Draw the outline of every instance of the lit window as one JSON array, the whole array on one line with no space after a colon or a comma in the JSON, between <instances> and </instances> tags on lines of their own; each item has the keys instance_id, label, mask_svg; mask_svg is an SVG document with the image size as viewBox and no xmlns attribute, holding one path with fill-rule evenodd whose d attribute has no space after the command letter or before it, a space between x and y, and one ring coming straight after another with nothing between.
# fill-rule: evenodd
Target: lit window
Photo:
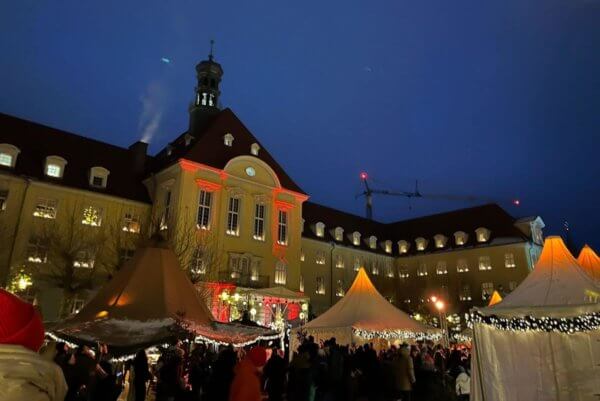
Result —
<instances>
[{"instance_id":1,"label":"lit window","mask_svg":"<svg viewBox=\"0 0 600 401\"><path fill-rule=\"evenodd\" d=\"M399 271L399 277L402 279L409 278L409 272L407 267L405 266L403 266Z\"/></svg>"},{"instance_id":2,"label":"lit window","mask_svg":"<svg viewBox=\"0 0 600 401\"><path fill-rule=\"evenodd\" d=\"M20 152L18 148L13 145L5 143L1 143L0 146L0 166L6 166L4 167L14 168L16 163L17 158Z\"/></svg>"},{"instance_id":3,"label":"lit window","mask_svg":"<svg viewBox=\"0 0 600 401\"><path fill-rule=\"evenodd\" d=\"M260 269L261 261L259 260L253 260L252 263L251 271L251 275L250 277L251 281L259 281L260 275Z\"/></svg>"},{"instance_id":4,"label":"lit window","mask_svg":"<svg viewBox=\"0 0 600 401\"><path fill-rule=\"evenodd\" d=\"M62 178L67 161L63 158L59 156L49 156L46 158L45 169L45 174L50 177L57 178Z\"/></svg>"},{"instance_id":5,"label":"lit window","mask_svg":"<svg viewBox=\"0 0 600 401\"><path fill-rule=\"evenodd\" d=\"M372 249L376 249L377 247L377 238L374 236L370 236L369 239L369 247Z\"/></svg>"},{"instance_id":6,"label":"lit window","mask_svg":"<svg viewBox=\"0 0 600 401\"><path fill-rule=\"evenodd\" d=\"M323 251L317 251L316 253L315 260L316 264L323 265L326 263L326 259L325 254Z\"/></svg>"},{"instance_id":7,"label":"lit window","mask_svg":"<svg viewBox=\"0 0 600 401\"><path fill-rule=\"evenodd\" d=\"M76 298L72 300L71 310L71 314L77 314L83 308L85 304L85 300L78 298Z\"/></svg>"},{"instance_id":8,"label":"lit window","mask_svg":"<svg viewBox=\"0 0 600 401\"><path fill-rule=\"evenodd\" d=\"M417 276L421 277L429 275L428 274L427 265L424 263L422 263L418 266L417 271Z\"/></svg>"},{"instance_id":9,"label":"lit window","mask_svg":"<svg viewBox=\"0 0 600 401\"><path fill-rule=\"evenodd\" d=\"M445 235L438 234L434 236L435 246L439 249L444 248L447 242L447 237L443 236Z\"/></svg>"},{"instance_id":10,"label":"lit window","mask_svg":"<svg viewBox=\"0 0 600 401\"><path fill-rule=\"evenodd\" d=\"M119 259L121 264L122 264L132 259L135 253L135 249L127 248L121 248L119 251Z\"/></svg>"},{"instance_id":11,"label":"lit window","mask_svg":"<svg viewBox=\"0 0 600 401\"><path fill-rule=\"evenodd\" d=\"M336 255L336 259L335 264L336 268L344 269L344 259L342 255Z\"/></svg>"},{"instance_id":12,"label":"lit window","mask_svg":"<svg viewBox=\"0 0 600 401\"><path fill-rule=\"evenodd\" d=\"M265 205L261 203L255 204L254 226L254 230L253 237L255 240L264 241L265 239Z\"/></svg>"},{"instance_id":13,"label":"lit window","mask_svg":"<svg viewBox=\"0 0 600 401\"><path fill-rule=\"evenodd\" d=\"M53 164L48 164L46 170L46 175L53 177L55 177L60 178L62 174L62 171L60 166Z\"/></svg>"},{"instance_id":14,"label":"lit window","mask_svg":"<svg viewBox=\"0 0 600 401\"><path fill-rule=\"evenodd\" d=\"M510 253L506 253L508 254L505 254L505 267L508 268L515 268L516 266L514 258L514 254Z\"/></svg>"},{"instance_id":15,"label":"lit window","mask_svg":"<svg viewBox=\"0 0 600 401\"><path fill-rule=\"evenodd\" d=\"M212 199L212 193L205 190L201 189L199 193L198 204L197 223L197 227L201 229L205 230L209 229L210 223L210 215Z\"/></svg>"},{"instance_id":16,"label":"lit window","mask_svg":"<svg viewBox=\"0 0 600 401\"><path fill-rule=\"evenodd\" d=\"M13 156L9 154L5 153L0 153L0 165L10 167L14 166L13 165Z\"/></svg>"},{"instance_id":17,"label":"lit window","mask_svg":"<svg viewBox=\"0 0 600 401\"><path fill-rule=\"evenodd\" d=\"M27 248L27 261L33 263L46 263L48 254L48 244L44 239L36 237L32 237L29 241Z\"/></svg>"},{"instance_id":18,"label":"lit window","mask_svg":"<svg viewBox=\"0 0 600 401\"><path fill-rule=\"evenodd\" d=\"M343 297L345 294L344 284L343 280L339 280L337 281L336 292L336 296L339 297Z\"/></svg>"},{"instance_id":19,"label":"lit window","mask_svg":"<svg viewBox=\"0 0 600 401\"><path fill-rule=\"evenodd\" d=\"M171 200L172 194L170 188L165 191L164 197L163 212L160 225L160 230L164 230L168 229L169 222L171 215L170 217Z\"/></svg>"},{"instance_id":20,"label":"lit window","mask_svg":"<svg viewBox=\"0 0 600 401\"><path fill-rule=\"evenodd\" d=\"M460 273L468 272L469 271L468 262L466 259L459 259L457 262L457 272Z\"/></svg>"},{"instance_id":21,"label":"lit window","mask_svg":"<svg viewBox=\"0 0 600 401\"><path fill-rule=\"evenodd\" d=\"M325 231L325 227L324 223L320 222L317 222L315 226L316 230L316 235L319 237L324 237Z\"/></svg>"},{"instance_id":22,"label":"lit window","mask_svg":"<svg viewBox=\"0 0 600 401\"><path fill-rule=\"evenodd\" d=\"M343 241L343 233L344 231L342 227L336 227L335 230L335 240L339 242Z\"/></svg>"},{"instance_id":23,"label":"lit window","mask_svg":"<svg viewBox=\"0 0 600 401\"><path fill-rule=\"evenodd\" d=\"M6 210L7 201L8 197L8 191L6 190L2 191L0 191L0 212Z\"/></svg>"},{"instance_id":24,"label":"lit window","mask_svg":"<svg viewBox=\"0 0 600 401\"><path fill-rule=\"evenodd\" d=\"M260 147L257 143L253 143L251 146L251 154L255 156L258 156L260 148Z\"/></svg>"},{"instance_id":25,"label":"lit window","mask_svg":"<svg viewBox=\"0 0 600 401\"><path fill-rule=\"evenodd\" d=\"M303 250L301 248L300 257L300 261L303 262L305 261L305 254Z\"/></svg>"},{"instance_id":26,"label":"lit window","mask_svg":"<svg viewBox=\"0 0 600 401\"><path fill-rule=\"evenodd\" d=\"M394 276L394 271L393 266L391 262L387 262L384 264L385 272L385 276L389 278L393 278Z\"/></svg>"},{"instance_id":27,"label":"lit window","mask_svg":"<svg viewBox=\"0 0 600 401\"><path fill-rule=\"evenodd\" d=\"M466 284L464 284L461 289L461 291L459 295L459 300L465 302L470 301L472 300L471 293L470 285Z\"/></svg>"},{"instance_id":28,"label":"lit window","mask_svg":"<svg viewBox=\"0 0 600 401\"><path fill-rule=\"evenodd\" d=\"M240 203L240 199L236 197L230 197L229 200L227 222L227 228L226 233L230 235L237 236L239 235L239 217Z\"/></svg>"},{"instance_id":29,"label":"lit window","mask_svg":"<svg viewBox=\"0 0 600 401\"><path fill-rule=\"evenodd\" d=\"M94 252L89 250L83 250L78 252L73 263L73 267L79 268L92 269L95 261Z\"/></svg>"},{"instance_id":30,"label":"lit window","mask_svg":"<svg viewBox=\"0 0 600 401\"><path fill-rule=\"evenodd\" d=\"M302 275L300 275L299 280L299 290L300 292L304 292L304 280Z\"/></svg>"},{"instance_id":31,"label":"lit window","mask_svg":"<svg viewBox=\"0 0 600 401\"><path fill-rule=\"evenodd\" d=\"M510 281L509 284L509 290L512 291L516 289L517 287L517 282L515 281Z\"/></svg>"},{"instance_id":32,"label":"lit window","mask_svg":"<svg viewBox=\"0 0 600 401\"><path fill-rule=\"evenodd\" d=\"M494 286L492 282L486 282L482 283L482 299L483 301L487 301L491 296L492 295L494 290Z\"/></svg>"},{"instance_id":33,"label":"lit window","mask_svg":"<svg viewBox=\"0 0 600 401\"><path fill-rule=\"evenodd\" d=\"M491 260L489 256L480 256L478 265L480 271L484 271L491 270L492 268L491 264Z\"/></svg>"},{"instance_id":34,"label":"lit window","mask_svg":"<svg viewBox=\"0 0 600 401\"><path fill-rule=\"evenodd\" d=\"M278 244L283 245L287 245L288 241L287 226L287 221L288 219L287 212L283 210L279 210L278 215L278 241L277 239Z\"/></svg>"},{"instance_id":35,"label":"lit window","mask_svg":"<svg viewBox=\"0 0 600 401\"><path fill-rule=\"evenodd\" d=\"M122 231L126 232L135 233L139 233L140 231L140 219L138 215L131 213L125 213L123 220L123 224Z\"/></svg>"},{"instance_id":36,"label":"lit window","mask_svg":"<svg viewBox=\"0 0 600 401\"><path fill-rule=\"evenodd\" d=\"M323 295L326 293L325 288L325 281L323 277L317 277L316 280L316 294Z\"/></svg>"},{"instance_id":37,"label":"lit window","mask_svg":"<svg viewBox=\"0 0 600 401\"><path fill-rule=\"evenodd\" d=\"M426 249L428 242L425 238L419 237L415 239L416 247L418 251L423 251Z\"/></svg>"},{"instance_id":38,"label":"lit window","mask_svg":"<svg viewBox=\"0 0 600 401\"><path fill-rule=\"evenodd\" d=\"M96 166L91 168L90 173L90 185L94 187L105 188L107 185L108 175L110 174L109 170L105 169L106 168Z\"/></svg>"},{"instance_id":39,"label":"lit window","mask_svg":"<svg viewBox=\"0 0 600 401\"><path fill-rule=\"evenodd\" d=\"M491 231L486 228L480 227L475 230L476 234L477 241L481 243L486 242L489 240Z\"/></svg>"},{"instance_id":40,"label":"lit window","mask_svg":"<svg viewBox=\"0 0 600 401\"><path fill-rule=\"evenodd\" d=\"M408 251L410 245L407 241L403 240L399 241L398 240L398 245L399 253L402 254L406 254Z\"/></svg>"},{"instance_id":41,"label":"lit window","mask_svg":"<svg viewBox=\"0 0 600 401\"><path fill-rule=\"evenodd\" d=\"M467 243L468 236L469 235L462 231L459 231L454 233L455 242L457 246L461 246Z\"/></svg>"},{"instance_id":42,"label":"lit window","mask_svg":"<svg viewBox=\"0 0 600 401\"><path fill-rule=\"evenodd\" d=\"M228 133L225 135L224 136L224 142L225 146L231 147L233 144L234 138L232 134Z\"/></svg>"},{"instance_id":43,"label":"lit window","mask_svg":"<svg viewBox=\"0 0 600 401\"><path fill-rule=\"evenodd\" d=\"M53 199L43 198L38 198L36 206L32 216L48 219L55 219L57 211L57 200Z\"/></svg>"},{"instance_id":44,"label":"lit window","mask_svg":"<svg viewBox=\"0 0 600 401\"><path fill-rule=\"evenodd\" d=\"M385 252L388 253L392 253L392 241L388 240L386 240L385 243L384 248L385 246Z\"/></svg>"},{"instance_id":45,"label":"lit window","mask_svg":"<svg viewBox=\"0 0 600 401\"><path fill-rule=\"evenodd\" d=\"M287 269L285 263L280 260L276 262L275 271L275 284L284 285L286 284L287 280Z\"/></svg>"},{"instance_id":46,"label":"lit window","mask_svg":"<svg viewBox=\"0 0 600 401\"><path fill-rule=\"evenodd\" d=\"M438 261L437 265L436 266L436 274L439 275L443 275L447 274L447 265L445 261Z\"/></svg>"},{"instance_id":47,"label":"lit window","mask_svg":"<svg viewBox=\"0 0 600 401\"><path fill-rule=\"evenodd\" d=\"M83 209L83 215L81 223L84 225L95 226L101 226L102 222L102 209L98 207L93 206L89 206Z\"/></svg>"},{"instance_id":48,"label":"lit window","mask_svg":"<svg viewBox=\"0 0 600 401\"><path fill-rule=\"evenodd\" d=\"M243 273L248 271L248 266L249 268L250 262L247 257L243 257L239 255L233 254L229 254L229 263L230 277L233 279L239 279Z\"/></svg>"},{"instance_id":49,"label":"lit window","mask_svg":"<svg viewBox=\"0 0 600 401\"><path fill-rule=\"evenodd\" d=\"M371 262L371 273L374 275L379 275L379 266L378 262L374 260L374 261Z\"/></svg>"},{"instance_id":50,"label":"lit window","mask_svg":"<svg viewBox=\"0 0 600 401\"><path fill-rule=\"evenodd\" d=\"M358 246L360 245L360 241L361 235L360 233L355 231L352 235L353 241L352 241L354 246Z\"/></svg>"},{"instance_id":51,"label":"lit window","mask_svg":"<svg viewBox=\"0 0 600 401\"><path fill-rule=\"evenodd\" d=\"M359 271L362 266L362 262L360 257L356 256L354 259L354 271Z\"/></svg>"},{"instance_id":52,"label":"lit window","mask_svg":"<svg viewBox=\"0 0 600 401\"><path fill-rule=\"evenodd\" d=\"M190 271L193 275L205 275L207 270L205 255L201 247L197 247L194 251L192 255Z\"/></svg>"}]
</instances>

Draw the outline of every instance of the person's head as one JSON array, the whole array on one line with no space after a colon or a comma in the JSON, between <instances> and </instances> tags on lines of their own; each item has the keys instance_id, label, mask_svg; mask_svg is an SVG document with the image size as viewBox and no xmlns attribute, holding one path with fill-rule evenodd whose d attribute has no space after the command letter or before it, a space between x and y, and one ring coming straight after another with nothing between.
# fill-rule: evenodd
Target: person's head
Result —
<instances>
[{"instance_id":1,"label":"person's head","mask_svg":"<svg viewBox=\"0 0 600 401\"><path fill-rule=\"evenodd\" d=\"M251 349L247 352L245 357L249 360L256 369L262 369L266 363L268 358L268 354L266 348L260 346L256 346Z\"/></svg>"},{"instance_id":2,"label":"person's head","mask_svg":"<svg viewBox=\"0 0 600 401\"><path fill-rule=\"evenodd\" d=\"M141 350L138 350L135 356L135 360L138 361L146 361L147 363L147 357L146 353L144 349L139 349Z\"/></svg>"},{"instance_id":3,"label":"person's head","mask_svg":"<svg viewBox=\"0 0 600 401\"><path fill-rule=\"evenodd\" d=\"M56 345L56 349L57 355L59 355L64 354L68 352L68 347L66 343L64 342L58 342L54 345Z\"/></svg>"},{"instance_id":4,"label":"person's head","mask_svg":"<svg viewBox=\"0 0 600 401\"><path fill-rule=\"evenodd\" d=\"M40 314L32 305L22 300L16 296L0 288L0 344L15 345L19 345L29 349L35 352L39 350L44 340L44 328Z\"/></svg>"}]
</instances>

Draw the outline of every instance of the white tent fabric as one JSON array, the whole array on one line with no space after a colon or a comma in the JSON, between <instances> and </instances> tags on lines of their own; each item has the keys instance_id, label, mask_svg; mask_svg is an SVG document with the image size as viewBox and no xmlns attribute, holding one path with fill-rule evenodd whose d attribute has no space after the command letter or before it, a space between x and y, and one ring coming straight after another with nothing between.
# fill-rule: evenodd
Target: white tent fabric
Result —
<instances>
[{"instance_id":1,"label":"white tent fabric","mask_svg":"<svg viewBox=\"0 0 600 401\"><path fill-rule=\"evenodd\" d=\"M438 332L438 330L422 324L414 320L405 313L395 307L384 298L374 287L364 269L361 267L352 285L344 297L324 313L295 331L301 331L314 336L316 340L327 339L335 336L338 344L350 344L356 341L355 330L361 330L368 333L383 332L387 334L386 338L399 339L407 337L411 334L421 334Z\"/></svg>"},{"instance_id":2,"label":"white tent fabric","mask_svg":"<svg viewBox=\"0 0 600 401\"><path fill-rule=\"evenodd\" d=\"M484 323L475 323L473 329L471 401L587 401L596 400L600 390L600 330L567 334L559 332L503 330ZM526 316L541 318L572 318L591 313L600 313L600 306L597 302L600 290L582 270L559 237L548 237L545 242L541 256L530 275L511 293L496 305L475 310L485 316L496 316L502 318L522 318Z\"/></svg>"},{"instance_id":3,"label":"white tent fabric","mask_svg":"<svg viewBox=\"0 0 600 401\"><path fill-rule=\"evenodd\" d=\"M581 251L577 259L579 264L590 277L596 281L596 283L600 283L600 257L595 253L593 249L586 244Z\"/></svg>"},{"instance_id":4,"label":"white tent fabric","mask_svg":"<svg viewBox=\"0 0 600 401\"><path fill-rule=\"evenodd\" d=\"M278 286L277 287L263 288L249 291L254 295L271 298L280 298L295 301L308 301L309 297L288 289L284 287Z\"/></svg>"}]
</instances>

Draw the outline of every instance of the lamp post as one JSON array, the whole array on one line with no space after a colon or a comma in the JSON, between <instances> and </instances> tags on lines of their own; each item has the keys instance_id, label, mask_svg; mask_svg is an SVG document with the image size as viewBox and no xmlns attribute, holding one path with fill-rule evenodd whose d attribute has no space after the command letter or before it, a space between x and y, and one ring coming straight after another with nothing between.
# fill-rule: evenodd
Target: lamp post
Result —
<instances>
[{"instance_id":1,"label":"lamp post","mask_svg":"<svg viewBox=\"0 0 600 401\"><path fill-rule=\"evenodd\" d=\"M443 337L443 345L447 348L449 344L448 329L445 313L445 308L446 306L443 300L437 298L436 296L431 297L431 301L434 302L435 307L438 311L438 314L440 322L440 327L442 331Z\"/></svg>"}]
</instances>

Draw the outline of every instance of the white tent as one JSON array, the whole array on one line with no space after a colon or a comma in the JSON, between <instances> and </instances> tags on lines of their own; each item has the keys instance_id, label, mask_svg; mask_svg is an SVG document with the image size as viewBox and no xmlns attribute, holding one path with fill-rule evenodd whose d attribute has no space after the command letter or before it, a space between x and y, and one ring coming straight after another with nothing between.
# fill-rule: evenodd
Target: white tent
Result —
<instances>
[{"instance_id":1,"label":"white tent","mask_svg":"<svg viewBox=\"0 0 600 401\"><path fill-rule=\"evenodd\" d=\"M598 301L600 289L581 268L565 246L560 237L547 237L542 253L533 270L517 288L500 302L490 307L474 309L471 401L573 401L596 400L600 390L600 305Z\"/></svg>"},{"instance_id":2,"label":"white tent","mask_svg":"<svg viewBox=\"0 0 600 401\"><path fill-rule=\"evenodd\" d=\"M596 283L600 283L600 257L596 254L592 248L587 245L585 245L578 256L577 261L579 264L590 277L596 281Z\"/></svg>"},{"instance_id":3,"label":"white tent","mask_svg":"<svg viewBox=\"0 0 600 401\"><path fill-rule=\"evenodd\" d=\"M335 337L338 344L351 344L371 339L400 340L425 336L440 332L438 330L417 322L387 301L374 287L364 269L361 267L352 285L343 298L320 316L294 331L297 335L298 331L314 336L317 341ZM292 342L296 341L296 335L292 335Z\"/></svg>"}]
</instances>

